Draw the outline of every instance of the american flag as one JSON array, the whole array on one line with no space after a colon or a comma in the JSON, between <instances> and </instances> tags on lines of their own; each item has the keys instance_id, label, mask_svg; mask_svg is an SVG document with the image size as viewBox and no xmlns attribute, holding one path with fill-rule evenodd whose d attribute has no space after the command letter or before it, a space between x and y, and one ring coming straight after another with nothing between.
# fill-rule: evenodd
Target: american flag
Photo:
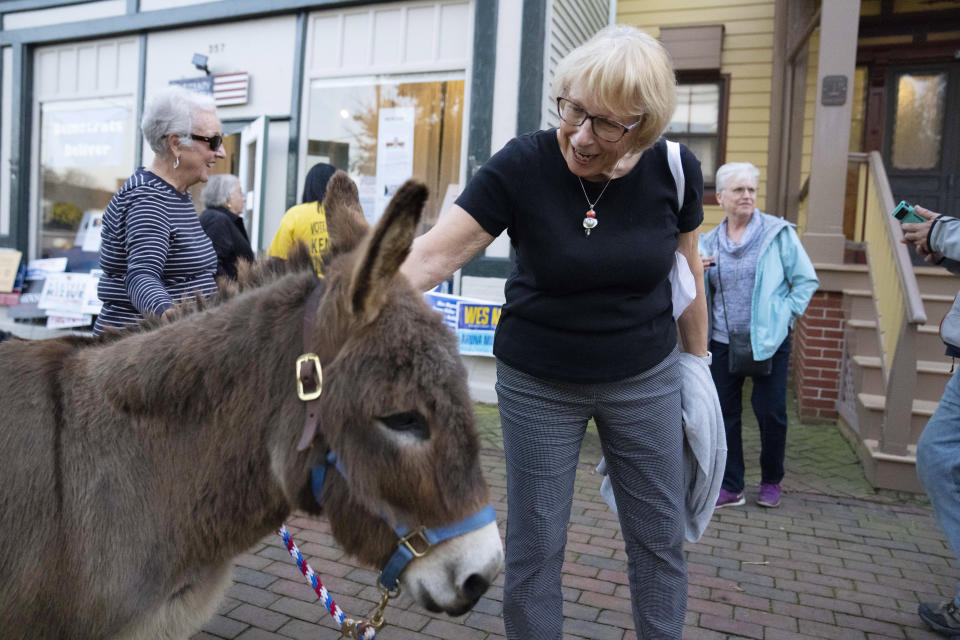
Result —
<instances>
[{"instance_id":1,"label":"american flag","mask_svg":"<svg viewBox=\"0 0 960 640\"><path fill-rule=\"evenodd\" d=\"M216 106L235 105L246 104L248 100L249 77L248 72L236 72L232 73L220 74L214 75L214 81L213 94Z\"/></svg>"}]
</instances>

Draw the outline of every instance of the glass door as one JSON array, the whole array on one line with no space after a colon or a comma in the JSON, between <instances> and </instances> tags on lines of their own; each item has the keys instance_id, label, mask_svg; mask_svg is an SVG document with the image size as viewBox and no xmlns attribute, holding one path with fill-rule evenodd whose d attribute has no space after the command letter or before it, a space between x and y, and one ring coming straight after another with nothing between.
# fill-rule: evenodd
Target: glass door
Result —
<instances>
[{"instance_id":1,"label":"glass door","mask_svg":"<svg viewBox=\"0 0 960 640\"><path fill-rule=\"evenodd\" d=\"M239 177L242 189L245 195L245 203L243 215L253 251L258 251L262 245L262 217L264 205L264 185L266 176L269 116L261 116L243 128L240 134L240 148Z\"/></svg>"},{"instance_id":2,"label":"glass door","mask_svg":"<svg viewBox=\"0 0 960 640\"><path fill-rule=\"evenodd\" d=\"M934 67L893 68L888 74L888 100L883 155L888 176L895 201L906 200L948 215L960 215L958 186L955 175L960 168L960 123L953 115L960 106L960 65L945 65Z\"/></svg>"}]
</instances>

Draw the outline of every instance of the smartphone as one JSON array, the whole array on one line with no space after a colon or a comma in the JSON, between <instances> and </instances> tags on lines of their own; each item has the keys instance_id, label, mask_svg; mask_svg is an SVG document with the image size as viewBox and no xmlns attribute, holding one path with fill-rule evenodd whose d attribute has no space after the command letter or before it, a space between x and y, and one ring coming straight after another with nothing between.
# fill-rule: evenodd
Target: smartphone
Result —
<instances>
[{"instance_id":1,"label":"smartphone","mask_svg":"<svg viewBox=\"0 0 960 640\"><path fill-rule=\"evenodd\" d=\"M917 214L913 206L909 205L906 201L901 201L892 212L892 215L901 223L922 223L927 221L926 219Z\"/></svg>"}]
</instances>

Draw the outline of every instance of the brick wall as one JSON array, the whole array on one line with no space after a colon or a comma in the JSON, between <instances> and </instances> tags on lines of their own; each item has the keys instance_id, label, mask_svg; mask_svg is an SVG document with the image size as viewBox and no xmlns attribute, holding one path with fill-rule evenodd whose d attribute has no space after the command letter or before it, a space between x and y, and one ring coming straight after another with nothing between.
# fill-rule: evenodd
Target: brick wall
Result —
<instances>
[{"instance_id":1,"label":"brick wall","mask_svg":"<svg viewBox=\"0 0 960 640\"><path fill-rule=\"evenodd\" d=\"M804 314L795 324L793 350L793 377L797 395L798 411L802 420L837 419L836 403L840 386L840 367L843 345L843 325L842 294L838 292L818 291L811 300Z\"/></svg>"}]
</instances>

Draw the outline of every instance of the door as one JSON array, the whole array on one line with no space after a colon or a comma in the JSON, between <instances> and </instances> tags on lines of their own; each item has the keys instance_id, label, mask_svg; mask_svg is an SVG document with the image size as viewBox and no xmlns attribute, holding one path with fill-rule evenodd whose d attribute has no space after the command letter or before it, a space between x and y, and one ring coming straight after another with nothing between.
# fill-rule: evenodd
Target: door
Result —
<instances>
[{"instance_id":1,"label":"door","mask_svg":"<svg viewBox=\"0 0 960 640\"><path fill-rule=\"evenodd\" d=\"M262 217L264 206L264 190L268 141L269 116L261 116L242 129L240 136L240 150L239 177L242 189L245 195L245 203L243 215L245 225L249 232L250 243L255 253L263 246L263 232Z\"/></svg>"},{"instance_id":2,"label":"door","mask_svg":"<svg viewBox=\"0 0 960 640\"><path fill-rule=\"evenodd\" d=\"M960 187L956 175L960 167L960 122L955 115L960 107L960 65L895 67L889 70L886 85L888 89L887 112L883 150L884 162L895 201L905 200L951 216L960 215Z\"/></svg>"}]
</instances>

